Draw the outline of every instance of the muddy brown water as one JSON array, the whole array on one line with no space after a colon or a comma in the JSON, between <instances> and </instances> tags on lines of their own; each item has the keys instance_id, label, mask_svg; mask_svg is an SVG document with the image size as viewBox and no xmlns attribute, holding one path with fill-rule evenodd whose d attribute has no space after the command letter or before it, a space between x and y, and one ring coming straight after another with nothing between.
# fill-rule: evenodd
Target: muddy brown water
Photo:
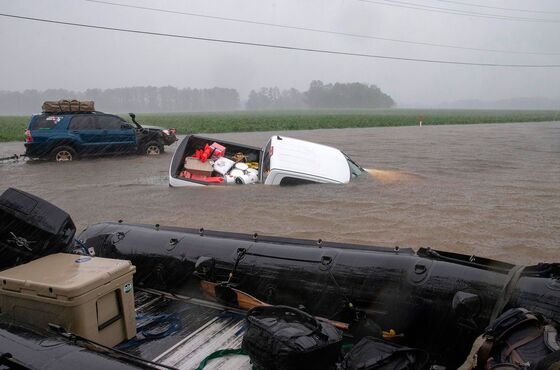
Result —
<instances>
[{"instance_id":1,"label":"muddy brown water","mask_svg":"<svg viewBox=\"0 0 560 370\"><path fill-rule=\"evenodd\" d=\"M319 142L340 148L373 173L347 185L309 185L293 187L277 187L258 185L194 188L168 188L167 171L176 144L160 157L133 156L85 160L62 164L44 162L34 163L0 163L0 192L12 186L41 196L69 212L80 229L97 222L123 220L127 222L171 225L229 231L348 242L387 246L432 247L438 249L485 256L517 263L534 263L542 261L559 261L560 233L560 122L543 123L351 129L282 132L283 135ZM272 133L261 132L212 135L220 138L261 147ZM2 143L0 147L0 157L24 151L22 143Z\"/></svg>"}]
</instances>

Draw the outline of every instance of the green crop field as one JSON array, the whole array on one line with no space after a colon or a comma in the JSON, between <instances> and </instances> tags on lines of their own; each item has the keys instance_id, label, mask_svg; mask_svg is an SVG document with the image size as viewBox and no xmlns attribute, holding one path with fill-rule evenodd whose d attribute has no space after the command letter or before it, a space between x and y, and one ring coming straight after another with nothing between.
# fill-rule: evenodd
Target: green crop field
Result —
<instances>
[{"instance_id":1,"label":"green crop field","mask_svg":"<svg viewBox=\"0 0 560 370\"><path fill-rule=\"evenodd\" d=\"M546 111L480 110L423 110L388 109L384 110L300 111L264 112L190 113L137 114L137 122L153 125L177 128L179 134L200 133L298 130L309 129L396 126L418 125L419 118L423 115L424 125L465 124L551 121L560 120L560 112L554 111ZM29 116L0 116L0 141L16 141L23 140L23 135ZM129 119L126 115L122 117Z\"/></svg>"},{"instance_id":2,"label":"green crop field","mask_svg":"<svg viewBox=\"0 0 560 370\"><path fill-rule=\"evenodd\" d=\"M0 142L11 141L24 141L24 131L29 120L29 116L0 116Z\"/></svg>"}]
</instances>

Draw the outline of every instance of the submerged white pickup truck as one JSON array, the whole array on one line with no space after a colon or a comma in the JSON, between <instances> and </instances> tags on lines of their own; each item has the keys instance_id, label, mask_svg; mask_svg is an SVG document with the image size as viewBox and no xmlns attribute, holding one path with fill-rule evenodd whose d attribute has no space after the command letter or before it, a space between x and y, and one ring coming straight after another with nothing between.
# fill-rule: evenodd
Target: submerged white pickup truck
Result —
<instances>
[{"instance_id":1,"label":"submerged white pickup truck","mask_svg":"<svg viewBox=\"0 0 560 370\"><path fill-rule=\"evenodd\" d=\"M217 185L235 183L239 184L250 183L262 183L268 185L291 185L315 183L325 183L342 184L347 183L364 172L362 168L340 150L324 145L278 135L271 136L264 148L253 147L211 138L194 135L186 136L178 147L173 157L169 170L169 185L173 187ZM209 148L220 148L219 157L214 155L215 151ZM228 165L225 170L216 166L223 164ZM202 158L205 147L208 158Z\"/></svg>"}]
</instances>

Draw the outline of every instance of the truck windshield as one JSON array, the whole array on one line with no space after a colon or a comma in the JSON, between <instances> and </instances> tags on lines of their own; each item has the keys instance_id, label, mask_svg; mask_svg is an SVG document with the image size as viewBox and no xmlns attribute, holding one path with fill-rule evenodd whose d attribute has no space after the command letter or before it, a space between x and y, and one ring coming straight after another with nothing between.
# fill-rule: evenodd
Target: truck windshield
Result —
<instances>
[{"instance_id":1,"label":"truck windshield","mask_svg":"<svg viewBox=\"0 0 560 370\"><path fill-rule=\"evenodd\" d=\"M350 170L351 177L352 179L355 178L363 173L364 169L360 166L344 153L343 153L348 163Z\"/></svg>"}]
</instances>

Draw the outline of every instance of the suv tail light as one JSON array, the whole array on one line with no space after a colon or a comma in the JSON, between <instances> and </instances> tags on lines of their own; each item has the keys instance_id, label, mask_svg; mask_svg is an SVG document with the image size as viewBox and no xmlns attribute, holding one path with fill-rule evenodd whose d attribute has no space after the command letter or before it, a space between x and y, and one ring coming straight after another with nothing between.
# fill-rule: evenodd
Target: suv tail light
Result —
<instances>
[{"instance_id":1,"label":"suv tail light","mask_svg":"<svg viewBox=\"0 0 560 370\"><path fill-rule=\"evenodd\" d=\"M32 142L33 140L31 133L32 132L28 129L26 129L25 132L25 142Z\"/></svg>"}]
</instances>

